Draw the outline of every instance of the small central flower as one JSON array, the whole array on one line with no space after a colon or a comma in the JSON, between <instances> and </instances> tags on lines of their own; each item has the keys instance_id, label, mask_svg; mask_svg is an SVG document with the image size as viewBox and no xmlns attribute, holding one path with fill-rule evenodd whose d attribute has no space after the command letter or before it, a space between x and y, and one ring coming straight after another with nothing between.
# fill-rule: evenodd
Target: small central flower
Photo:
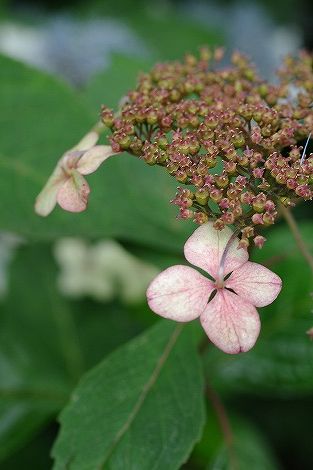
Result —
<instances>
[{"instance_id":1,"label":"small central flower","mask_svg":"<svg viewBox=\"0 0 313 470\"><path fill-rule=\"evenodd\" d=\"M214 284L214 286L218 289L223 289L225 287L224 280L225 279L217 279Z\"/></svg>"},{"instance_id":2,"label":"small central flower","mask_svg":"<svg viewBox=\"0 0 313 470\"><path fill-rule=\"evenodd\" d=\"M36 199L35 210L39 215L46 216L51 212L57 203L65 210L72 212L80 212L86 209L90 188L84 176L93 173L109 157L116 154L110 146L100 145L96 145L100 135L95 131L91 131L72 149L68 151L61 157L48 181Z\"/></svg>"},{"instance_id":3,"label":"small central flower","mask_svg":"<svg viewBox=\"0 0 313 470\"><path fill-rule=\"evenodd\" d=\"M185 244L184 253L187 261L210 274L214 281L210 280L191 267L180 265L170 267L158 275L152 282L147 291L148 304L154 312L166 318L182 322L190 321L199 317L202 325L210 340L223 351L231 354L248 351L254 346L260 331L260 320L256 307L266 306L275 300L281 289L281 280L276 274L259 264L248 261L248 252L240 246L240 242L228 227L220 231L215 230L212 223L206 223L197 229Z\"/></svg>"}]
</instances>

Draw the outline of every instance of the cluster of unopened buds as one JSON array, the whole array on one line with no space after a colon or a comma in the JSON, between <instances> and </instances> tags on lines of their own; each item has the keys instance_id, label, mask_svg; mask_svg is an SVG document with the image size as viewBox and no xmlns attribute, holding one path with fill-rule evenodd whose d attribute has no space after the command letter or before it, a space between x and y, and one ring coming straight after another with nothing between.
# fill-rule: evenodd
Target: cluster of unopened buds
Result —
<instances>
[{"instance_id":1,"label":"cluster of unopened buds","mask_svg":"<svg viewBox=\"0 0 313 470\"><path fill-rule=\"evenodd\" d=\"M214 51L204 48L198 58L188 54L183 62L158 64L149 73L140 75L137 87L123 98L117 113L103 105L101 113L102 128L98 126L77 146L65 153L36 201L36 211L42 215L48 215L57 203L66 210L77 212L86 209L89 187L84 176L94 171L109 157L126 151L149 164L161 166L180 183L175 196L171 202L179 207L179 218L192 219L200 226L185 244L185 256L189 262L208 272L214 280L210 281L192 268L185 266L173 266L156 277L148 289L147 295L150 308L162 316L180 321L187 321L199 317L208 337L225 352L234 353L250 349L256 341L261 326L255 307L267 305L275 299L281 288L281 279L264 267L248 261L248 248L252 240L260 249L266 240L262 233L263 228L274 225L280 210L313 197L313 156L307 150L313 128L313 55L303 52L296 58L287 57L283 67L278 73L280 83L273 85L262 80L245 57L237 53L232 55L232 65L225 69L217 65L223 55L221 48ZM106 128L110 129L110 145L96 145L101 132Z\"/></svg>"},{"instance_id":2,"label":"cluster of unopened buds","mask_svg":"<svg viewBox=\"0 0 313 470\"><path fill-rule=\"evenodd\" d=\"M200 225L212 219L215 229L221 230L229 224L240 230L241 246L247 247L252 239L257 246L261 247L266 239L260 234L263 227L274 225L280 204L291 206L301 199L308 200L313 197L313 155L303 158L303 144L313 130L313 79L312 56L302 52L298 59L287 58L283 69L279 71L280 81L279 85L271 85L261 79L246 58L237 53L232 54L232 67L214 70L216 63L222 56L220 48L212 53L204 48L198 58L188 55L183 63L176 62L156 65L150 73L141 75L137 88L126 96L117 114L104 106L102 110L102 122L112 130L111 143L114 152L126 151L137 156L150 165L161 165L184 187L179 187L172 203L179 207L179 217L193 220Z\"/></svg>"}]
</instances>

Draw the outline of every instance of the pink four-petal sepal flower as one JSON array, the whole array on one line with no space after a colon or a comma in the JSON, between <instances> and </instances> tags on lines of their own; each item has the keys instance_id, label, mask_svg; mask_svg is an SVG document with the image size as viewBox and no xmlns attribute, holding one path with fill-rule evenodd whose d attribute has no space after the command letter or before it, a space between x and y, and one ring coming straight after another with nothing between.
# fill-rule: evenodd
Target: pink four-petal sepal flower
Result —
<instances>
[{"instance_id":1,"label":"pink four-petal sepal flower","mask_svg":"<svg viewBox=\"0 0 313 470\"><path fill-rule=\"evenodd\" d=\"M84 176L95 172L104 161L111 156L116 154L110 146L102 145L96 145L100 135L95 131L91 131L73 148L65 153L58 162L54 170L43 189L37 197L35 205L35 211L42 216L47 216L54 208L57 203L65 210L72 212L80 212L86 209L90 188Z\"/></svg>"},{"instance_id":2,"label":"pink four-petal sepal flower","mask_svg":"<svg viewBox=\"0 0 313 470\"><path fill-rule=\"evenodd\" d=\"M156 313L166 318L182 322L190 321L200 317L200 322L210 340L219 348L225 352L231 354L248 351L254 346L260 331L260 320L256 307L263 307L273 302L279 294L282 284L280 277L260 264L248 261L248 252L239 246L239 238L231 239L233 233L228 227L221 231L215 230L212 223L206 223L198 228L186 242L184 248L185 259L193 265L207 272L214 280L209 279L191 267L182 265L173 266L160 273L151 283L147 291L147 298L150 308Z\"/></svg>"}]
</instances>

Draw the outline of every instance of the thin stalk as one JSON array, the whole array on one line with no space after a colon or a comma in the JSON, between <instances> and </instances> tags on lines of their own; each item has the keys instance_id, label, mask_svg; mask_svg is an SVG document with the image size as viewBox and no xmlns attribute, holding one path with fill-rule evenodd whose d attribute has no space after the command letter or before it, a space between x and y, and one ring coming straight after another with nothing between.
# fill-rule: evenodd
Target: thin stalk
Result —
<instances>
[{"instance_id":1,"label":"thin stalk","mask_svg":"<svg viewBox=\"0 0 313 470\"><path fill-rule=\"evenodd\" d=\"M94 131L95 132L99 134L100 135L107 129L105 125L100 121L99 121L91 128L90 132Z\"/></svg>"},{"instance_id":2,"label":"thin stalk","mask_svg":"<svg viewBox=\"0 0 313 470\"><path fill-rule=\"evenodd\" d=\"M292 233L298 247L303 256L308 263L313 273L313 257L309 250L309 249L300 232L297 224L290 210L284 206L280 202L280 211L282 215L286 221Z\"/></svg>"},{"instance_id":3,"label":"thin stalk","mask_svg":"<svg viewBox=\"0 0 313 470\"><path fill-rule=\"evenodd\" d=\"M227 451L228 451L230 465L229 466L230 470L235 470L237 466L236 465L236 457L234 452L233 441L234 441L233 434L230 422L225 408L219 396L215 390L209 385L207 385L206 390L207 397L211 404L216 414L224 439Z\"/></svg>"}]
</instances>

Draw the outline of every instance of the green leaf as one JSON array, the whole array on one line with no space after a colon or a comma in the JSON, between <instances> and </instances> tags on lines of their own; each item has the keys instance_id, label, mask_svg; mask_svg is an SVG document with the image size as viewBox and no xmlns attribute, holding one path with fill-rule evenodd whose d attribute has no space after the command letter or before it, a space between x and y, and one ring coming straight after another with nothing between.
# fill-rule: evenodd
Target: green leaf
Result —
<instances>
[{"instance_id":1,"label":"green leaf","mask_svg":"<svg viewBox=\"0 0 313 470\"><path fill-rule=\"evenodd\" d=\"M105 355L140 331L140 325L125 308L116 303L104 304L88 301L69 302L62 298L56 288L56 267L50 251L50 247L45 245L21 246L11 269L11 282L8 296L1 305L0 330L0 444L0 461L28 441L35 432L58 413L68 398L71 391L81 375L87 368L93 366Z\"/></svg>"},{"instance_id":2,"label":"green leaf","mask_svg":"<svg viewBox=\"0 0 313 470\"><path fill-rule=\"evenodd\" d=\"M185 461L200 435L204 423L203 382L200 365L197 355L193 337L188 327L182 332L182 325L176 325L172 322L162 321L140 336L116 351L85 376L73 394L71 401L61 415L61 430L53 450L53 455L56 460L55 468L83 469L100 468L120 469L121 468L160 469L169 468L175 470Z\"/></svg>"},{"instance_id":3,"label":"green leaf","mask_svg":"<svg viewBox=\"0 0 313 470\"><path fill-rule=\"evenodd\" d=\"M280 468L276 461L266 440L257 428L247 421L238 418L231 420L233 439L231 447L227 449L223 444L221 447L213 463L209 466L209 470L244 470L248 469L259 470L277 470Z\"/></svg>"},{"instance_id":4,"label":"green leaf","mask_svg":"<svg viewBox=\"0 0 313 470\"><path fill-rule=\"evenodd\" d=\"M313 344L306 335L306 331L313 325L312 308L312 275L309 268L295 244L294 239L285 226L281 226L271 232L263 249L254 255L253 259L262 263L267 260L271 269L280 275L283 281L283 290L273 304L259 311L263 325L261 334L254 349L242 355L228 356L215 349L210 347L205 357L206 370L216 387L228 393L239 392L250 392L269 395L290 396L312 393L313 387ZM300 224L300 229L309 246L312 246L312 223Z\"/></svg>"},{"instance_id":5,"label":"green leaf","mask_svg":"<svg viewBox=\"0 0 313 470\"><path fill-rule=\"evenodd\" d=\"M80 369L80 358L75 338L71 341L67 335L70 317L66 308L55 295L55 279L51 270L45 268L45 264L49 265L50 260L46 250L37 249L35 258L33 250L21 249L12 269L10 294L2 306L0 336L0 436L1 444L0 459L2 459L29 438L35 431L61 408L66 400L72 384Z\"/></svg>"},{"instance_id":6,"label":"green leaf","mask_svg":"<svg viewBox=\"0 0 313 470\"><path fill-rule=\"evenodd\" d=\"M53 78L0 55L0 100L1 104L0 127L0 194L1 202L0 217L2 229L18 233L35 240L50 240L62 235L94 237L116 237L151 246L159 246L178 250L190 231L190 224L175 220L176 209L168 203L175 193L176 182L159 168L151 168L135 158L125 154L111 159L95 174L89 177L92 192L88 210L81 214L66 213L58 208L48 218L42 218L36 215L33 208L35 198L50 174L61 155L81 138L98 118L97 114L91 112L85 101L66 86ZM111 74L111 79L114 87L115 74Z\"/></svg>"}]
</instances>

